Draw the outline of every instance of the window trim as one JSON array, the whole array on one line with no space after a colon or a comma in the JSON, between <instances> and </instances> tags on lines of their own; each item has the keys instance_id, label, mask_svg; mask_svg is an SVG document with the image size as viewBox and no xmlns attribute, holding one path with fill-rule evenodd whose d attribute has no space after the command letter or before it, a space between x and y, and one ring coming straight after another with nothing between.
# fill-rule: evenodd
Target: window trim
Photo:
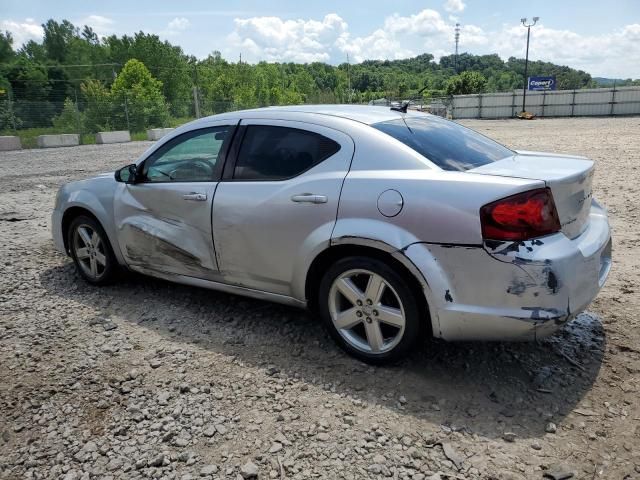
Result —
<instances>
[{"instance_id":1,"label":"window trim","mask_svg":"<svg viewBox=\"0 0 640 480\"><path fill-rule=\"evenodd\" d=\"M235 135L233 139L233 144L229 150L224 169L221 181L230 182L282 182L290 180L300 176L306 173L331 158L342 150L343 145L335 139L314 131L296 126L282 125L276 125L267 123L269 120L260 119L265 123L260 123L253 121L247 124L239 124ZM276 178L250 179L234 178L235 169L241 148L244 143L247 130L250 126L264 127L285 128L295 130L299 130L308 133L319 135L332 141L338 146L338 149L331 155L305 169L295 175L284 178Z\"/></svg>"},{"instance_id":2,"label":"window trim","mask_svg":"<svg viewBox=\"0 0 640 480\"><path fill-rule=\"evenodd\" d=\"M237 124L222 124L220 125L212 125L187 131L172 138L160 146L152 152L139 164L137 169L142 178L137 184L165 184L188 183L215 183L221 180L223 169L226 163L230 144L233 142ZM150 181L146 179L147 163L156 159L178 144L188 140L184 138L188 136L192 138L204 132L211 131L225 127L229 128L228 138L224 142L218 154L218 158L211 179L203 180L184 180L176 181L172 180L160 181Z\"/></svg>"}]
</instances>

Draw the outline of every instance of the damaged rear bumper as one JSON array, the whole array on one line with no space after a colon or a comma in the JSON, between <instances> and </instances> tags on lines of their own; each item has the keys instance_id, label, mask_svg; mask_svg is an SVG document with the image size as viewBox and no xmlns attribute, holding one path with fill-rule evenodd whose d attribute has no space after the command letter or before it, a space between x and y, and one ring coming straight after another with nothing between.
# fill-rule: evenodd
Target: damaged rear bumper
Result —
<instances>
[{"instance_id":1,"label":"damaged rear bumper","mask_svg":"<svg viewBox=\"0 0 640 480\"><path fill-rule=\"evenodd\" d=\"M611 238L606 213L595 201L591 207L589 227L577 238L571 239L560 233L526 242L487 242L482 246L467 246L420 244L409 245L404 254L421 270L429 286L428 297L434 335L447 340L535 340L552 334L586 308L590 304L606 281L611 265Z\"/></svg>"}]
</instances>

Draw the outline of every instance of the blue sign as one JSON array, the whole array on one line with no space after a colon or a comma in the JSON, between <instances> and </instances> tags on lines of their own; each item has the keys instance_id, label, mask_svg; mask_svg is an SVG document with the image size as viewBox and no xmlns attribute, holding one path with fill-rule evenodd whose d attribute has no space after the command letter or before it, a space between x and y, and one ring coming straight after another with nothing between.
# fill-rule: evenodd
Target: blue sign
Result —
<instances>
[{"instance_id":1,"label":"blue sign","mask_svg":"<svg viewBox=\"0 0 640 480\"><path fill-rule=\"evenodd\" d=\"M555 76L539 76L535 77L528 77L528 90L533 91L556 90L556 80Z\"/></svg>"}]
</instances>

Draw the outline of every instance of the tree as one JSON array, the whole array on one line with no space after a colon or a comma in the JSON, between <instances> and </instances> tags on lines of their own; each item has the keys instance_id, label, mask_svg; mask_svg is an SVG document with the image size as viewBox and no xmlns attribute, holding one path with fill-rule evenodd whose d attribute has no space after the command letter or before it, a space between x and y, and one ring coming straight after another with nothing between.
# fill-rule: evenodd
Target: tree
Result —
<instances>
[{"instance_id":1,"label":"tree","mask_svg":"<svg viewBox=\"0 0 640 480\"><path fill-rule=\"evenodd\" d=\"M446 94L449 95L472 94L482 93L486 90L487 80L481 73L470 71L466 71L449 79L446 86Z\"/></svg>"},{"instance_id":2,"label":"tree","mask_svg":"<svg viewBox=\"0 0 640 480\"><path fill-rule=\"evenodd\" d=\"M0 32L0 63L7 63L13 60L15 53L13 49L13 38L11 33L7 31L3 32Z\"/></svg>"},{"instance_id":3,"label":"tree","mask_svg":"<svg viewBox=\"0 0 640 480\"><path fill-rule=\"evenodd\" d=\"M172 45L166 41L162 42L157 35L138 32L133 37L125 35L120 38L113 35L106 38L105 43L111 55L111 61L120 64L124 64L131 59L136 59L143 63L149 70L161 83L161 91L169 105L173 115L180 116L185 116L192 105L191 88L196 82L196 66L180 47Z\"/></svg>"},{"instance_id":4,"label":"tree","mask_svg":"<svg viewBox=\"0 0 640 480\"><path fill-rule=\"evenodd\" d=\"M43 43L49 59L59 62L64 62L67 53L67 49L73 38L78 36L78 30L69 20L64 20L60 23L50 18L46 23L42 25L44 32Z\"/></svg>"},{"instance_id":5,"label":"tree","mask_svg":"<svg viewBox=\"0 0 640 480\"><path fill-rule=\"evenodd\" d=\"M100 81L93 79L89 79L81 84L81 91L86 103L84 114L84 125L86 130L93 133L111 129L110 119L112 114L111 95L104 85Z\"/></svg>"},{"instance_id":6,"label":"tree","mask_svg":"<svg viewBox=\"0 0 640 480\"><path fill-rule=\"evenodd\" d=\"M138 60L132 58L124 66L111 87L111 96L114 120L117 128L128 128L133 131L142 131L148 127L154 127L164 126L168 118L168 108L161 91L163 83L154 78L144 64Z\"/></svg>"},{"instance_id":7,"label":"tree","mask_svg":"<svg viewBox=\"0 0 640 480\"><path fill-rule=\"evenodd\" d=\"M66 133L81 132L82 130L82 119L80 114L77 109L76 104L71 99L67 97L64 102L64 105L61 113L53 121L53 126L60 132Z\"/></svg>"}]
</instances>

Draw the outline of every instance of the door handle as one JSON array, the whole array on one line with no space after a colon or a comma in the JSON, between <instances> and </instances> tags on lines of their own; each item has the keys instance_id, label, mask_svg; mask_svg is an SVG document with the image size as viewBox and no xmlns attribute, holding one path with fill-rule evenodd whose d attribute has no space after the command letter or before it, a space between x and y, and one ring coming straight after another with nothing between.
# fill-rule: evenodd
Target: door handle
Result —
<instances>
[{"instance_id":1,"label":"door handle","mask_svg":"<svg viewBox=\"0 0 640 480\"><path fill-rule=\"evenodd\" d=\"M206 201L207 197L207 195L203 193L199 193L193 192L191 193L182 195L184 200L197 201Z\"/></svg>"},{"instance_id":2,"label":"door handle","mask_svg":"<svg viewBox=\"0 0 640 480\"><path fill-rule=\"evenodd\" d=\"M328 199L326 195L306 194L301 194L299 195L295 195L291 197L291 201L298 203L312 203L316 204L327 203Z\"/></svg>"}]
</instances>

